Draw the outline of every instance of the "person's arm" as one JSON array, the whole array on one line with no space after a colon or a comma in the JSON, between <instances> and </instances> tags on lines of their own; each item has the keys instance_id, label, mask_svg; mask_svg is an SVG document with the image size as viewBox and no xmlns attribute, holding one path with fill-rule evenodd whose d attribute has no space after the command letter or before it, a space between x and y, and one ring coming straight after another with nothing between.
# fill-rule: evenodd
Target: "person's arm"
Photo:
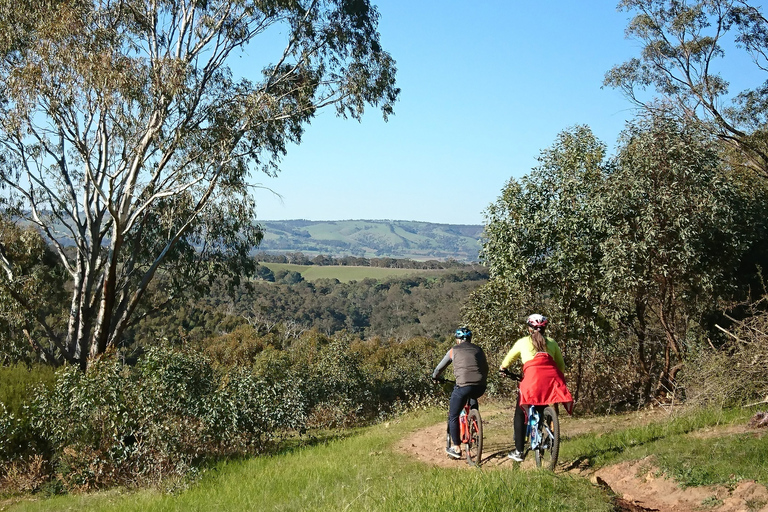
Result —
<instances>
[{"instance_id":1,"label":"person's arm","mask_svg":"<svg viewBox=\"0 0 768 512\"><path fill-rule=\"evenodd\" d=\"M434 380L441 375L452 361L452 350L451 348L437 366L433 372L432 377Z\"/></svg>"},{"instance_id":2,"label":"person's arm","mask_svg":"<svg viewBox=\"0 0 768 512\"><path fill-rule=\"evenodd\" d=\"M521 353L519 349L518 343L515 343L512 348L505 357L502 362L500 366L501 370L507 369L516 359L520 357Z\"/></svg>"}]
</instances>

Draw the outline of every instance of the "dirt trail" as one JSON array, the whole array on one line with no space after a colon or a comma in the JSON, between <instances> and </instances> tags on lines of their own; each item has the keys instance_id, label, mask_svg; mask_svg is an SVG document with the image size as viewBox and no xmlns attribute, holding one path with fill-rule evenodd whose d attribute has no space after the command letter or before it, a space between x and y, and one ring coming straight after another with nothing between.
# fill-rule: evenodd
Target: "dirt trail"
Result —
<instances>
[{"instance_id":1,"label":"dirt trail","mask_svg":"<svg viewBox=\"0 0 768 512\"><path fill-rule=\"evenodd\" d=\"M610 489L616 496L617 510L632 511L684 512L768 512L768 491L766 487L751 481L741 481L734 489L721 486L697 487L682 489L672 480L662 476L650 458L639 461L626 462L595 470L559 467L558 471L570 471L590 479L593 483ZM484 442L482 468L495 470L514 469L532 469L536 466L531 455L520 466L506 457L512 447L512 433L511 408L489 406L484 409L481 404L484 427ZM464 460L457 461L449 458L445 453L445 423L439 423L413 432L398 443L397 449L410 455L427 464L443 467L460 467L471 469ZM561 417L561 429L564 435L573 436L599 429L603 431L650 422L666 414L665 410L659 410L631 414L596 423L592 420ZM690 435L712 437L748 433L764 436L766 429L756 430L745 425L706 429Z\"/></svg>"}]
</instances>

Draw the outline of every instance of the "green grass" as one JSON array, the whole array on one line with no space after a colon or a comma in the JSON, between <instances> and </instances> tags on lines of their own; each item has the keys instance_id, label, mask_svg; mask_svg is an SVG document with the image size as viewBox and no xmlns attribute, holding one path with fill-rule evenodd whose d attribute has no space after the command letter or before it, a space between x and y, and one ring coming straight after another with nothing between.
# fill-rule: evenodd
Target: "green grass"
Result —
<instances>
[{"instance_id":1,"label":"green grass","mask_svg":"<svg viewBox=\"0 0 768 512\"><path fill-rule=\"evenodd\" d=\"M681 486L730 485L744 479L751 479L768 486L768 443L764 434L746 434L736 429L731 433L726 427L745 424L754 412L746 409L720 410L703 409L644 426L625 429L604 434L592 433L564 440L561 446L561 460L586 461L593 467L597 467L628 460L638 460L648 457L653 457L653 463L663 474L676 480Z\"/></svg>"},{"instance_id":2,"label":"green grass","mask_svg":"<svg viewBox=\"0 0 768 512\"><path fill-rule=\"evenodd\" d=\"M405 419L364 429L352 436L298 449L275 456L219 464L190 489L177 495L167 495L154 491L127 493L102 493L86 496L67 496L32 502L23 502L10 507L12 511L62 510L105 511L240 511L263 510L296 511L385 511L506 510L527 511L550 510L611 510L608 498L585 479L542 471L519 471L511 469L472 469L464 467L446 469L429 466L397 452L391 445L414 430L441 421L444 415L443 410L411 415Z\"/></svg>"},{"instance_id":3,"label":"green grass","mask_svg":"<svg viewBox=\"0 0 768 512\"><path fill-rule=\"evenodd\" d=\"M388 268L357 266L343 266L333 265L325 266L278 263L271 263L259 262L274 272L281 270L295 271L301 273L305 280L311 281L323 278L337 279L341 282L360 281L367 278L380 280L392 277L399 277L407 275L428 275L435 276L447 271L443 269L435 270Z\"/></svg>"},{"instance_id":4,"label":"green grass","mask_svg":"<svg viewBox=\"0 0 768 512\"><path fill-rule=\"evenodd\" d=\"M548 510L612 510L609 497L585 478L560 471L556 473L506 466L471 469L461 464L449 469L423 464L397 451L392 445L413 431L445 420L443 409L411 414L401 419L352 432L344 438L332 438L314 445L297 447L274 456L218 464L187 490L174 495L154 490L110 492L20 502L7 508L13 511L56 511L73 510L96 511L239 511L262 510L297 511L304 510L339 511ZM639 460L650 456L661 473L676 480L682 486L715 485L735 486L742 479L752 479L764 485L768 484L768 444L764 435L746 434L738 427L746 423L754 410L701 410L661 419L645 425L626 428L619 417L565 419L560 461L574 463L587 462L593 468L629 460ZM491 428L486 428L486 441L500 442L493 437L505 436L503 443L509 443L508 418L488 410ZM593 422L597 431L568 438L568 422Z\"/></svg>"}]
</instances>

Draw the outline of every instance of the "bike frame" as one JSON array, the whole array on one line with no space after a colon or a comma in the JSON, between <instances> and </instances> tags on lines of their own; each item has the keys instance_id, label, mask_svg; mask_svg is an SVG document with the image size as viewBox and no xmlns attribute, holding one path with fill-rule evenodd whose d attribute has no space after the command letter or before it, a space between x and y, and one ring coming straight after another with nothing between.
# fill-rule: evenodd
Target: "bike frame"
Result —
<instances>
[{"instance_id":1,"label":"bike frame","mask_svg":"<svg viewBox=\"0 0 768 512\"><path fill-rule=\"evenodd\" d=\"M536 454L537 467L541 465L544 453L550 450L554 452L553 458L551 462L551 470L556 465L559 448L559 425L557 417L557 406L539 405L530 405L526 412L526 437L527 441L525 449L526 453L533 452ZM501 372L506 376L519 382L523 376L507 371ZM542 421L542 414L550 416L554 421L554 431L546 421ZM542 447L542 438L547 439Z\"/></svg>"}]
</instances>

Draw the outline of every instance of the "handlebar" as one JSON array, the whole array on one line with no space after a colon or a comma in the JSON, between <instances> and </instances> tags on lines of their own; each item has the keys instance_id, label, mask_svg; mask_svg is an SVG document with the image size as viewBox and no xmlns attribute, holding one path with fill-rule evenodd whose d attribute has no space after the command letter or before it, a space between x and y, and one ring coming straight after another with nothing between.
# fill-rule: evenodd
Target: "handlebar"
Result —
<instances>
[{"instance_id":1,"label":"handlebar","mask_svg":"<svg viewBox=\"0 0 768 512\"><path fill-rule=\"evenodd\" d=\"M517 381L521 381L522 379L522 375L511 371L507 369L500 369L499 372L500 375Z\"/></svg>"},{"instance_id":2,"label":"handlebar","mask_svg":"<svg viewBox=\"0 0 768 512\"><path fill-rule=\"evenodd\" d=\"M430 377L434 382L442 384L445 383L452 384L456 385L454 380L445 379L444 377L440 376L432 378L431 375Z\"/></svg>"}]
</instances>

